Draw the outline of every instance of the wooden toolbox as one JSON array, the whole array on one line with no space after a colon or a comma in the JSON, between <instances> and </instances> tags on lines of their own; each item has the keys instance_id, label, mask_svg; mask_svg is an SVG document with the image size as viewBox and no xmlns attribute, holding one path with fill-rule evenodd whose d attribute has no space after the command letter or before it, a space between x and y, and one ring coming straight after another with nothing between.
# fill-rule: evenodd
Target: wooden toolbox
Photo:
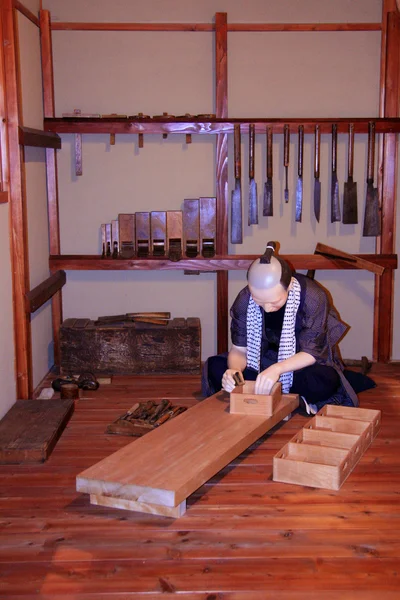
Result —
<instances>
[{"instance_id":1,"label":"wooden toolbox","mask_svg":"<svg viewBox=\"0 0 400 600\"><path fill-rule=\"evenodd\" d=\"M301 430L273 457L273 480L276 481L314 487L338 490L356 465L365 451L369 446L379 430L381 418L381 411L331 405L325 405L305 427Z\"/></svg>"},{"instance_id":2,"label":"wooden toolbox","mask_svg":"<svg viewBox=\"0 0 400 600\"><path fill-rule=\"evenodd\" d=\"M265 416L272 416L281 398L281 383L276 383L273 387L270 395L254 393L255 385L255 381L245 381L245 383L234 388L230 394L230 413L235 414L243 414Z\"/></svg>"},{"instance_id":3,"label":"wooden toolbox","mask_svg":"<svg viewBox=\"0 0 400 600\"><path fill-rule=\"evenodd\" d=\"M180 373L199 374L201 366L201 327L199 318L175 318L162 325L137 322L129 322L118 324L97 324L89 319L71 319L64 320L60 330L61 368L63 372L81 373L86 370L97 374L121 375L138 374L176 374Z\"/></svg>"}]
</instances>

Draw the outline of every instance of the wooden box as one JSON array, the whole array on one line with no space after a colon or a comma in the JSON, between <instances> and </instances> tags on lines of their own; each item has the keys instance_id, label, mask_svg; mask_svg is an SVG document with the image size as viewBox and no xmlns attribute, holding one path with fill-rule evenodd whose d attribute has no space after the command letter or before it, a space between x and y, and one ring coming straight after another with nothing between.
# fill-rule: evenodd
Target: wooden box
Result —
<instances>
[{"instance_id":1,"label":"wooden box","mask_svg":"<svg viewBox=\"0 0 400 600\"><path fill-rule=\"evenodd\" d=\"M172 374L199 374L201 364L201 333L200 320L196 318L174 318L165 325L131 322L110 325L104 324L100 325L89 319L66 319L60 329L61 372L81 373L86 370L98 374Z\"/></svg>"},{"instance_id":2,"label":"wooden box","mask_svg":"<svg viewBox=\"0 0 400 600\"><path fill-rule=\"evenodd\" d=\"M274 456L273 463L273 480L282 482L336 490L340 488L376 435L380 427L381 411L338 406L332 405L327 405Z\"/></svg>"},{"instance_id":3,"label":"wooden box","mask_svg":"<svg viewBox=\"0 0 400 600\"><path fill-rule=\"evenodd\" d=\"M270 395L254 393L255 381L247 381L242 385L237 386L230 394L230 413L235 414L241 414L265 416L272 416L281 398L281 383L276 383L274 386Z\"/></svg>"}]
</instances>

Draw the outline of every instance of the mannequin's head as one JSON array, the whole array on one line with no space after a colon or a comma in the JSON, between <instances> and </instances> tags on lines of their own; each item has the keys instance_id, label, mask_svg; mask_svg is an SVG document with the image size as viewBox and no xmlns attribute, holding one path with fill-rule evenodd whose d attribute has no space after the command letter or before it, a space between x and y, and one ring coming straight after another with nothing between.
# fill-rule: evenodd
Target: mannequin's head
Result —
<instances>
[{"instance_id":1,"label":"mannequin's head","mask_svg":"<svg viewBox=\"0 0 400 600\"><path fill-rule=\"evenodd\" d=\"M258 304L263 307L266 312L273 312L280 309L285 303L287 299L288 293L291 288L291 282L292 272L287 262L277 257L273 256L276 246L275 242L268 242L266 250L264 254L261 258L257 259L250 265L247 275L249 289L254 301Z\"/></svg>"}]
</instances>

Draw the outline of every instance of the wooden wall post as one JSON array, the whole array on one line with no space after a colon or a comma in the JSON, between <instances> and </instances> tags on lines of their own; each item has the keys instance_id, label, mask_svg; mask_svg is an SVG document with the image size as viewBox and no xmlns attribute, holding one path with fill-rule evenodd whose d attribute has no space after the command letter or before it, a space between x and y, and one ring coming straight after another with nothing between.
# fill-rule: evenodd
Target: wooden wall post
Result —
<instances>
[{"instance_id":1,"label":"wooden wall post","mask_svg":"<svg viewBox=\"0 0 400 600\"><path fill-rule=\"evenodd\" d=\"M43 91L44 114L45 118L55 116L54 86L51 29L50 13L46 10L40 10L40 17L41 51ZM51 148L46 148L46 163L47 193L49 228L49 243L50 255L60 255L60 248L59 208L58 197L57 158L56 150ZM52 314L54 349L54 364L60 365L60 345L59 334L62 321L62 293L60 289L52 298Z\"/></svg>"},{"instance_id":2,"label":"wooden wall post","mask_svg":"<svg viewBox=\"0 0 400 600\"><path fill-rule=\"evenodd\" d=\"M218 255L227 255L228 249L228 134L220 132L217 136L216 161L216 182L217 216L216 251ZM227 13L216 13L215 20L216 76L216 118L228 118L227 77ZM217 348L218 354L227 351L228 347L228 271L217 271Z\"/></svg>"},{"instance_id":3,"label":"wooden wall post","mask_svg":"<svg viewBox=\"0 0 400 600\"><path fill-rule=\"evenodd\" d=\"M380 117L399 117L399 74L400 30L400 17L394 0L384 0L383 7L382 34ZM378 241L378 251L382 254L395 252L396 196L397 146L397 133L385 133L382 137L380 152L379 179L379 188L382 212L382 230L381 237ZM393 270L386 270L382 276L375 279L374 342L373 356L377 361L386 363L390 361L392 349L393 325L394 275Z\"/></svg>"},{"instance_id":4,"label":"wooden wall post","mask_svg":"<svg viewBox=\"0 0 400 600\"><path fill-rule=\"evenodd\" d=\"M32 392L32 362L30 317L25 310L25 295L29 290L29 271L27 237L27 224L25 182L25 173L23 155L23 150L19 143L19 126L22 126L21 117L18 35L16 15L12 0L3 0L1 6L1 18L3 30L5 82L5 91L7 115L7 126L9 166L9 180L11 235L11 251L15 347L17 398L22 399L28 399Z\"/></svg>"}]
</instances>

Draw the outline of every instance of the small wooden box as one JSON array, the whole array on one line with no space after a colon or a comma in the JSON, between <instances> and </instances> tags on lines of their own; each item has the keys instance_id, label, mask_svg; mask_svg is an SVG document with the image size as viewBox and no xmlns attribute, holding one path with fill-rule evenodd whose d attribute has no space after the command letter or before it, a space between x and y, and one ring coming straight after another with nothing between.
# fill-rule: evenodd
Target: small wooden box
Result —
<instances>
[{"instance_id":1,"label":"small wooden box","mask_svg":"<svg viewBox=\"0 0 400 600\"><path fill-rule=\"evenodd\" d=\"M235 414L242 414L267 416L272 416L276 407L281 399L281 383L277 382L274 386L270 395L254 393L255 381L247 381L242 385L237 386L230 394L230 413Z\"/></svg>"},{"instance_id":2,"label":"small wooden box","mask_svg":"<svg viewBox=\"0 0 400 600\"><path fill-rule=\"evenodd\" d=\"M338 406L332 405L327 405L274 456L273 463L273 480L282 482L336 490L340 488L376 435L380 427L381 411Z\"/></svg>"}]
</instances>

